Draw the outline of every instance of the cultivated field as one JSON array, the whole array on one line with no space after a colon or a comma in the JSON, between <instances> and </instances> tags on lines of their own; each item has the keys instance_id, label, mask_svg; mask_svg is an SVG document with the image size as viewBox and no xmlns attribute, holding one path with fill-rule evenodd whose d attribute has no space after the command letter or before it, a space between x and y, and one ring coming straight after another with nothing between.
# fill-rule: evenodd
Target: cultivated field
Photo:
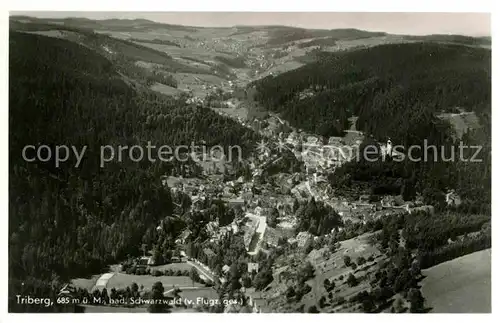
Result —
<instances>
[{"instance_id":1,"label":"cultivated field","mask_svg":"<svg viewBox=\"0 0 500 323\"><path fill-rule=\"evenodd\" d=\"M423 271L423 273L426 277L422 282L422 292L428 306L432 308L431 312L440 313L491 313L491 248L454 259L437 265Z\"/></svg>"},{"instance_id":2,"label":"cultivated field","mask_svg":"<svg viewBox=\"0 0 500 323\"><path fill-rule=\"evenodd\" d=\"M130 285L135 282L140 286L143 285L145 290L151 290L153 284L159 281L163 284L165 290L168 290L174 288L174 286L182 289L182 287L193 287L193 282L189 277L181 276L162 276L156 277L149 275L132 275L121 273L116 273L108 282L106 286L107 290L109 290L113 288L118 289L124 289ZM198 283L194 283L194 286L204 286Z\"/></svg>"},{"instance_id":3,"label":"cultivated field","mask_svg":"<svg viewBox=\"0 0 500 323\"><path fill-rule=\"evenodd\" d=\"M97 281L101 275L94 275L90 278L80 278L74 279L70 282L76 287L77 287L91 291L95 285Z\"/></svg>"}]
</instances>

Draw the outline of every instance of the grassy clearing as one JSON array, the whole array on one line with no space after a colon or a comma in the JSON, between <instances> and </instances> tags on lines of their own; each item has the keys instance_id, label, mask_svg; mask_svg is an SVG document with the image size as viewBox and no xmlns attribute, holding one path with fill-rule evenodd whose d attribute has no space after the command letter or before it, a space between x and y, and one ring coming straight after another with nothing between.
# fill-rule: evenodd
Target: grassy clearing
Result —
<instances>
[{"instance_id":1,"label":"grassy clearing","mask_svg":"<svg viewBox=\"0 0 500 323\"><path fill-rule=\"evenodd\" d=\"M153 85L152 84L151 89L154 91L156 91L166 95L174 96L179 94L183 92L182 91L177 89L160 83L157 83Z\"/></svg>"},{"instance_id":2,"label":"grassy clearing","mask_svg":"<svg viewBox=\"0 0 500 323\"><path fill-rule=\"evenodd\" d=\"M422 293L427 302L427 306L432 307L431 312L440 313L491 313L491 249L481 251L472 253L437 265L423 271L425 278L422 282Z\"/></svg>"}]
</instances>

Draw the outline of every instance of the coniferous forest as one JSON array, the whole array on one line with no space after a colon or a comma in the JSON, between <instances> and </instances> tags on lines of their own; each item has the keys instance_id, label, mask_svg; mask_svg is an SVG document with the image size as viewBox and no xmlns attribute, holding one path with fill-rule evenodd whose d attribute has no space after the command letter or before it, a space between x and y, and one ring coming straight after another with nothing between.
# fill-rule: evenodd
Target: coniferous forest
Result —
<instances>
[{"instance_id":1,"label":"coniferous forest","mask_svg":"<svg viewBox=\"0 0 500 323\"><path fill-rule=\"evenodd\" d=\"M172 213L170 192L161 184L161 175L171 174L176 165L164 162L136 162L126 159L107 163L102 169L99 163L100 145L146 145L148 140L157 145L178 145L205 140L207 145L241 145L244 153L250 150L257 138L254 133L238 124L207 109L187 105L181 100L131 88L124 82L108 59L80 45L64 40L29 34L10 32L9 130L10 134L9 161L9 290L11 310L15 310L15 302L11 299L22 292L46 297L67 278L98 273L108 264L123 259L128 255L139 255L144 233ZM87 145L87 150L79 167L75 169L75 159L55 167L54 155L45 162L25 162L21 152L26 145L46 145L53 148L58 145L73 145L80 150Z\"/></svg>"}]
</instances>

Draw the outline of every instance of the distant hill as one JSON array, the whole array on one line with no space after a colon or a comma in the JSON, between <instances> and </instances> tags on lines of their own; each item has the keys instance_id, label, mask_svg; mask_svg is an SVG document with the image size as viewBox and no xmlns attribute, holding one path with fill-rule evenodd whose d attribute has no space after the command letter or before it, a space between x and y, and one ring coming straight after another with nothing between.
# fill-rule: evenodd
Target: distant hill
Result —
<instances>
[{"instance_id":1,"label":"distant hill","mask_svg":"<svg viewBox=\"0 0 500 323\"><path fill-rule=\"evenodd\" d=\"M267 42L267 46L274 46L305 39L319 38L323 38L327 37L339 40L348 40L368 38L387 35L386 33L380 32L371 32L355 29L337 29L329 30L294 28L278 28L269 31L269 38Z\"/></svg>"},{"instance_id":2,"label":"distant hill","mask_svg":"<svg viewBox=\"0 0 500 323\"><path fill-rule=\"evenodd\" d=\"M406 39L410 40L423 41L438 42L458 44L464 45L479 46L491 46L491 37L475 37L460 35L455 35L433 34L435 35L417 36L405 36Z\"/></svg>"},{"instance_id":3,"label":"distant hill","mask_svg":"<svg viewBox=\"0 0 500 323\"><path fill-rule=\"evenodd\" d=\"M97 30L129 31L132 29L138 31L145 31L157 28L167 28L172 30L189 31L195 31L197 27L167 24L160 23L145 19L113 19L93 20L85 18L41 18L22 16L11 16L9 20L36 23L48 23L64 25L65 27L82 28Z\"/></svg>"}]
</instances>

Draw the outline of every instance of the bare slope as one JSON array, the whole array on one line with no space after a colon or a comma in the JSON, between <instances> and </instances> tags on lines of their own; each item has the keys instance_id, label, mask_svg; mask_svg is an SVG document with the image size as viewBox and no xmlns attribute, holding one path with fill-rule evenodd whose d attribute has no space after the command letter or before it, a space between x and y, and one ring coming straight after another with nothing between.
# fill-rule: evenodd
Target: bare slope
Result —
<instances>
[{"instance_id":1,"label":"bare slope","mask_svg":"<svg viewBox=\"0 0 500 323\"><path fill-rule=\"evenodd\" d=\"M426 277L422 282L422 292L428 306L432 308L431 312L442 313L487 313L491 312L491 248L454 259L440 264L425 270L423 272Z\"/></svg>"}]
</instances>

